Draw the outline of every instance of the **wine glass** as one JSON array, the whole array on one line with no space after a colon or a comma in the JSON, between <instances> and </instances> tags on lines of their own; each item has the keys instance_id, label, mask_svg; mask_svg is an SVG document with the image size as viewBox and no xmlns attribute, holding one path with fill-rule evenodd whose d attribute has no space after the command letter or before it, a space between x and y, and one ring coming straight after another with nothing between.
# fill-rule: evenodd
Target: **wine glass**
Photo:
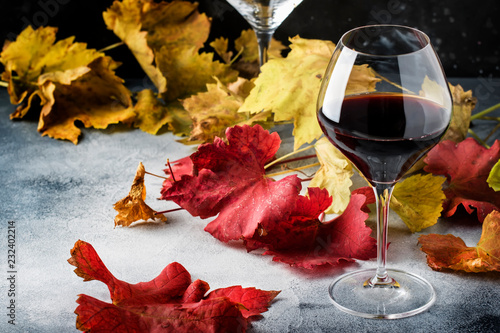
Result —
<instances>
[{"instance_id":1,"label":"wine glass","mask_svg":"<svg viewBox=\"0 0 500 333\"><path fill-rule=\"evenodd\" d=\"M377 211L377 267L344 274L333 281L329 288L330 297L338 308L348 313L368 318L394 319L411 316L428 309L435 301L435 290L425 279L408 272L386 268L386 258L389 202L394 185L411 167L419 159L439 141L449 126L452 110L452 99L442 67L427 35L420 31L409 27L393 25L374 25L356 28L345 33L339 41L328 66L318 98L317 115L320 126L333 145L341 151L370 183L375 192ZM356 77L350 74L355 72L357 66L368 67L380 80L373 89L351 94L346 89Z\"/></svg>"},{"instance_id":2,"label":"wine glass","mask_svg":"<svg viewBox=\"0 0 500 333\"><path fill-rule=\"evenodd\" d=\"M261 67L268 59L267 51L268 51L273 34L280 24L285 20L295 7L299 5L304 0L227 0L246 20L249 23L256 34L259 48L259 63Z\"/></svg>"}]
</instances>

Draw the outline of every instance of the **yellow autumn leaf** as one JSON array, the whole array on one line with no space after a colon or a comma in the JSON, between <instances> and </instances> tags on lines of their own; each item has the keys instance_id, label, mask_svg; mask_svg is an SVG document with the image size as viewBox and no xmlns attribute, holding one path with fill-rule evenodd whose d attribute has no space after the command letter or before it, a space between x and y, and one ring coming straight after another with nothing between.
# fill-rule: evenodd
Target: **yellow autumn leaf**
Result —
<instances>
[{"instance_id":1,"label":"yellow autumn leaf","mask_svg":"<svg viewBox=\"0 0 500 333\"><path fill-rule=\"evenodd\" d=\"M500 159L493 167L489 174L488 179L487 177L487 182L491 188L492 188L496 191L500 191Z\"/></svg>"},{"instance_id":2,"label":"yellow autumn leaf","mask_svg":"<svg viewBox=\"0 0 500 333\"><path fill-rule=\"evenodd\" d=\"M174 134L181 137L186 137L190 135L192 127L192 121L188 113L182 105L180 101L175 101L168 103L168 108L169 116L171 120L167 125L169 130ZM181 139L180 142L186 143L186 139Z\"/></svg>"},{"instance_id":3,"label":"yellow autumn leaf","mask_svg":"<svg viewBox=\"0 0 500 333\"><path fill-rule=\"evenodd\" d=\"M87 65L96 59L105 55L92 49L87 49L85 43L74 43L74 36L56 42L56 34L58 29L54 27L41 27L36 30L29 26L18 35L15 41L7 41L0 55L0 60L6 69L2 74L2 80L9 82L8 91L11 99L11 103L19 106L10 118L23 118L31 107L31 100L35 95L39 95L39 76L46 75L42 81L50 80L69 84L71 80L84 74L89 71ZM48 75L53 75L49 79Z\"/></svg>"},{"instance_id":4,"label":"yellow autumn leaf","mask_svg":"<svg viewBox=\"0 0 500 333\"><path fill-rule=\"evenodd\" d=\"M305 143L309 143L319 138L322 133L316 118L316 103L323 76L334 49L335 45L329 41L305 39L298 37L291 38L290 52L286 58L272 59L262 66L260 75L255 81L255 87L251 92L240 110L255 113L271 110L273 112L275 121L294 121L294 151ZM369 91L373 91L376 83L380 81L375 75L371 69L365 66L357 66L352 70L350 83L346 89L349 94Z\"/></svg>"},{"instance_id":5,"label":"yellow autumn leaf","mask_svg":"<svg viewBox=\"0 0 500 333\"><path fill-rule=\"evenodd\" d=\"M155 94L151 89L145 89L137 93L137 101L134 107L136 118L134 122L134 127L139 128L145 132L155 135L162 126L172 121L168 106L163 103Z\"/></svg>"},{"instance_id":6,"label":"yellow autumn leaf","mask_svg":"<svg viewBox=\"0 0 500 333\"><path fill-rule=\"evenodd\" d=\"M156 56L156 61L169 82L167 91L163 94L163 98L167 101L172 101L181 98L185 98L193 94L206 90L207 83L214 83L216 77L225 84L236 80L238 76L237 72L231 69L229 65L213 60L214 53L199 53L195 47L187 45L178 45L169 47L165 46L160 49Z\"/></svg>"},{"instance_id":7,"label":"yellow autumn leaf","mask_svg":"<svg viewBox=\"0 0 500 333\"><path fill-rule=\"evenodd\" d=\"M238 112L239 108L253 86L251 82L240 77L239 80L227 86L218 80L216 84L207 84L207 91L193 95L182 102L184 107L192 118L193 126L190 137L187 141L198 142L211 142L216 136L224 139L226 129L235 125L252 124L258 121L265 121L269 114L262 119L262 117L250 117L249 113Z\"/></svg>"},{"instance_id":8,"label":"yellow autumn leaf","mask_svg":"<svg viewBox=\"0 0 500 333\"><path fill-rule=\"evenodd\" d=\"M239 52L241 51L241 60L245 62L254 63L258 64L259 60L259 55L257 38L255 33L252 29L248 29L242 31L240 36L234 42L236 51ZM286 47L280 42L273 38L272 37L268 52L269 59L276 58L281 58L281 53Z\"/></svg>"},{"instance_id":9,"label":"yellow autumn leaf","mask_svg":"<svg viewBox=\"0 0 500 333\"><path fill-rule=\"evenodd\" d=\"M225 63L230 63L233 53L230 51L228 51L228 39L223 37L219 37L221 38L217 38L209 44L216 52L222 59Z\"/></svg>"},{"instance_id":10,"label":"yellow autumn leaf","mask_svg":"<svg viewBox=\"0 0 500 333\"><path fill-rule=\"evenodd\" d=\"M132 107L131 93L123 84L122 80L114 74L112 60L106 56L95 60L88 65L89 71L83 75L74 78L69 85L40 78L40 95L44 104L40 114L38 129L42 134L57 139L68 140L76 144L81 131L74 122L79 121L86 127L93 127L99 129L107 128L111 124L121 123L130 124L135 120L135 114Z\"/></svg>"},{"instance_id":11,"label":"yellow autumn leaf","mask_svg":"<svg viewBox=\"0 0 500 333\"><path fill-rule=\"evenodd\" d=\"M108 29L112 30L128 47L135 57L147 76L149 77L160 93L166 92L167 83L165 78L161 72L154 64L154 53L147 43L147 31L143 31L141 22L142 16L143 5L140 1L125 0L121 2L115 1L109 9L103 13L103 17Z\"/></svg>"},{"instance_id":12,"label":"yellow autumn leaf","mask_svg":"<svg viewBox=\"0 0 500 333\"><path fill-rule=\"evenodd\" d=\"M311 181L308 187L318 187L322 189L327 189L333 200L331 206L324 212L328 214L334 213L337 214L343 212L349 203L351 194L350 187L352 184L351 178L354 172L351 164L340 151L331 144L327 138L323 137L315 143L315 148L317 156L321 166L320 167Z\"/></svg>"},{"instance_id":13,"label":"yellow autumn leaf","mask_svg":"<svg viewBox=\"0 0 500 333\"><path fill-rule=\"evenodd\" d=\"M434 225L437 221L441 214L442 208L442 201L446 198L441 188L446 178L429 174L422 175L417 174L407 178L396 184L393 193L390 204L390 208L396 212L412 232L417 232L423 229Z\"/></svg>"},{"instance_id":14,"label":"yellow autumn leaf","mask_svg":"<svg viewBox=\"0 0 500 333\"><path fill-rule=\"evenodd\" d=\"M2 78L9 82L8 90L13 104L20 104L10 118L23 118L30 109L34 96L39 96L42 107L39 117L38 131L53 138L68 140L76 144L81 131L74 123L79 120L85 127L105 128L110 124L121 122L130 124L135 116L131 108L130 91L123 85L123 81L114 74L117 64L110 58L95 50L87 49L85 43L74 43L74 37L55 42L57 29L52 27L33 29L27 26L14 42L7 42L0 56L5 68Z\"/></svg>"},{"instance_id":15,"label":"yellow autumn leaf","mask_svg":"<svg viewBox=\"0 0 500 333\"><path fill-rule=\"evenodd\" d=\"M237 73L231 70L228 64L224 64L213 60L213 53L198 53L207 40L210 32L210 19L198 11L198 3L186 1L158 2L151 0L123 0L114 2L103 15L108 28L114 32L130 49L145 72L155 85L164 99L168 102L191 95L205 89L207 83L214 82L211 76L216 76L226 83L236 79Z\"/></svg>"}]
</instances>

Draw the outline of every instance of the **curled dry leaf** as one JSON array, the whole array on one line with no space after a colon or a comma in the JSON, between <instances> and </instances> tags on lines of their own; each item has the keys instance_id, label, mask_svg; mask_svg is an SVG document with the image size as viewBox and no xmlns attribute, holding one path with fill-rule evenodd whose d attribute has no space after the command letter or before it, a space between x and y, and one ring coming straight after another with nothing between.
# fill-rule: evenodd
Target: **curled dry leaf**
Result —
<instances>
[{"instance_id":1,"label":"curled dry leaf","mask_svg":"<svg viewBox=\"0 0 500 333\"><path fill-rule=\"evenodd\" d=\"M123 84L122 80L113 73L117 65L111 58L91 49L87 49L85 43L74 43L72 37L56 42L56 27L40 27L35 31L29 26L19 34L15 41L6 43L0 57L0 61L6 66L1 78L9 82L8 90L12 103L19 106L10 118L23 118L31 108L34 97L39 96L42 107L39 120L38 131L53 138L68 140L76 144L81 131L74 123L79 120L86 127L105 128L110 124L121 122L129 124L134 120L135 115L131 108L130 92Z\"/></svg>"},{"instance_id":2,"label":"curled dry leaf","mask_svg":"<svg viewBox=\"0 0 500 333\"><path fill-rule=\"evenodd\" d=\"M462 141L466 138L470 124L471 113L475 106L478 98L472 96L472 91L470 90L466 91L459 85L454 86L449 83L449 87L452 95L453 103L453 112L451 124L443 139L444 140L450 140L457 143Z\"/></svg>"},{"instance_id":3,"label":"curled dry leaf","mask_svg":"<svg viewBox=\"0 0 500 333\"><path fill-rule=\"evenodd\" d=\"M116 226L130 226L133 222L140 221L144 221L158 219L166 223L167 219L163 214L155 215L155 211L148 206L144 201L146 197L146 188L144 184L145 169L142 163L140 163L137 169L136 173L129 195L115 203L114 208L118 213L114 221Z\"/></svg>"},{"instance_id":4,"label":"curled dry leaf","mask_svg":"<svg viewBox=\"0 0 500 333\"><path fill-rule=\"evenodd\" d=\"M159 331L164 332L245 332L249 321L252 317L268 310L273 299L278 295L280 291L269 291L235 286L213 290L207 294L210 288L207 282L200 280L191 281L190 273L180 264L175 262L167 265L157 277L150 281L131 284L114 277L101 260L91 244L78 240L71 251L71 257L68 261L71 265L76 266L75 273L86 281L99 280L108 286L112 303L108 303L86 295L80 295L77 301L78 305L75 311L77 315L76 326L80 331L101 332L135 332L142 333Z\"/></svg>"},{"instance_id":5,"label":"curled dry leaf","mask_svg":"<svg viewBox=\"0 0 500 333\"><path fill-rule=\"evenodd\" d=\"M485 219L482 226L482 232L480 240L475 247L468 247L461 238L455 236L450 234L444 235L432 234L419 236L419 242L422 246L421 250L427 254L427 263L432 269L440 271L445 269L458 270L475 273L493 271L500 271L500 213L497 211L492 211Z\"/></svg>"}]
</instances>

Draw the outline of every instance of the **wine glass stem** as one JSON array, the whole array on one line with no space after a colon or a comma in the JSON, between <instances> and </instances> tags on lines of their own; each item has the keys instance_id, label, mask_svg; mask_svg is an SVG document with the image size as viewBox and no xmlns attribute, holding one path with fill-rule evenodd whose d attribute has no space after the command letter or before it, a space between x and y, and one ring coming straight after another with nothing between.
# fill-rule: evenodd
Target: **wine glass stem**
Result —
<instances>
[{"instance_id":1,"label":"wine glass stem","mask_svg":"<svg viewBox=\"0 0 500 333\"><path fill-rule=\"evenodd\" d=\"M377 217L377 268L375 277L372 278L369 284L372 286L395 286L396 282L390 277L388 275L386 268L387 246L388 222L390 200L394 186L393 184L376 183L373 187L376 199Z\"/></svg>"},{"instance_id":2,"label":"wine glass stem","mask_svg":"<svg viewBox=\"0 0 500 333\"><path fill-rule=\"evenodd\" d=\"M267 62L268 58L268 52L274 31L275 30L263 30L255 29L255 31L258 43L259 55L259 62L260 66L261 66Z\"/></svg>"}]
</instances>

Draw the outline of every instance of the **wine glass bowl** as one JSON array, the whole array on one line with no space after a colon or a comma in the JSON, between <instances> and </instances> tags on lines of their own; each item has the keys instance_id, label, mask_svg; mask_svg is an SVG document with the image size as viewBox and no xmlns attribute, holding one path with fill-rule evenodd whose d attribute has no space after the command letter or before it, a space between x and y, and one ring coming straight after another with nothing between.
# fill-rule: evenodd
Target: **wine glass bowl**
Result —
<instances>
[{"instance_id":1,"label":"wine glass bowl","mask_svg":"<svg viewBox=\"0 0 500 333\"><path fill-rule=\"evenodd\" d=\"M261 66L267 61L267 53L273 34L278 27L303 0L227 0L245 19L250 25L256 34L259 46L259 60Z\"/></svg>"},{"instance_id":2,"label":"wine glass bowl","mask_svg":"<svg viewBox=\"0 0 500 333\"><path fill-rule=\"evenodd\" d=\"M423 32L409 27L392 25L374 25L354 29L344 34L338 43L325 74L318 98L317 117L324 134L352 163L374 188L377 210L377 268L349 273L338 278L330 285L329 292L334 304L343 311L363 317L392 319L410 316L424 311L435 302L434 288L424 279L411 273L386 268L388 217L390 197L395 183L442 138L450 123L452 110L452 100L441 64L427 36ZM365 91L350 93L349 86L356 83L355 70L357 66L369 69L378 82Z\"/></svg>"}]
</instances>

